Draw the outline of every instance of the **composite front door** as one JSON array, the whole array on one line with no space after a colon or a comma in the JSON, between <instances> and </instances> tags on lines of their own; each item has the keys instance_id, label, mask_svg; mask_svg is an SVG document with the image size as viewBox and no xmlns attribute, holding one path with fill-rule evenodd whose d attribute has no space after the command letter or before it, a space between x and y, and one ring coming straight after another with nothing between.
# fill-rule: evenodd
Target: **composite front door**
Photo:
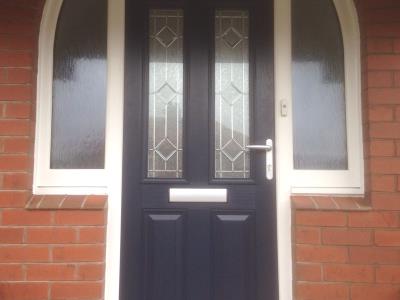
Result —
<instances>
[{"instance_id":1,"label":"composite front door","mask_svg":"<svg viewBox=\"0 0 400 300\"><path fill-rule=\"evenodd\" d=\"M277 300L276 206L275 201L274 150L273 8L271 0L192 0L178 1L126 0L126 31L125 86L122 260L121 265L121 300Z\"/></svg>"}]
</instances>

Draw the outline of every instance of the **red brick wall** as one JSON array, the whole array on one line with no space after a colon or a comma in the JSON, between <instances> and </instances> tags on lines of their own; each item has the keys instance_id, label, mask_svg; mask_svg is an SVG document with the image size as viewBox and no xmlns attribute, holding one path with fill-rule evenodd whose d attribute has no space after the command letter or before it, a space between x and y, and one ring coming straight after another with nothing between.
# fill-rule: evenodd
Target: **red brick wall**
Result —
<instances>
[{"instance_id":1,"label":"red brick wall","mask_svg":"<svg viewBox=\"0 0 400 300\"><path fill-rule=\"evenodd\" d=\"M25 205L30 201L32 180L35 92L38 30L43 4L41 0L0 0L0 300L45 300L54 299L97 300L103 297L105 237L105 210L56 210L50 211L26 210Z\"/></svg>"},{"instance_id":2,"label":"red brick wall","mask_svg":"<svg viewBox=\"0 0 400 300\"><path fill-rule=\"evenodd\" d=\"M358 4L363 40L364 110L367 181L368 191L366 201L371 204L370 211L359 210L355 208L330 211L317 206L306 208L305 202L311 198L301 199L297 198L294 210L294 285L296 300L400 300L400 0L359 0ZM311 199L315 203L322 199Z\"/></svg>"},{"instance_id":3,"label":"red brick wall","mask_svg":"<svg viewBox=\"0 0 400 300\"><path fill-rule=\"evenodd\" d=\"M295 299L300 300L377 300L400 300L400 26L400 0L358 0L363 36L364 111L367 181L371 211L357 211L358 204L352 206L346 202L334 211L329 211L328 205L311 208L302 207L294 210L294 249ZM91 300L101 299L103 294L104 265L105 210L30 210L41 206L43 199L31 199L35 93L38 29L42 7L42 0L0 0L0 300L82 299ZM81 205L63 205L67 208ZM46 198L47 204L52 199ZM29 203L29 209L24 208Z\"/></svg>"}]
</instances>

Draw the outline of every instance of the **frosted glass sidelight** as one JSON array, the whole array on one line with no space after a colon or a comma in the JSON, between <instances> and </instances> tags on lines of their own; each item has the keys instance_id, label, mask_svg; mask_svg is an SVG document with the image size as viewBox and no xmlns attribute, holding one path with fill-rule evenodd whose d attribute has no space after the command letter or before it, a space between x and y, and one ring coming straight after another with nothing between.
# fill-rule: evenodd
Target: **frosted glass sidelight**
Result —
<instances>
[{"instance_id":1,"label":"frosted glass sidelight","mask_svg":"<svg viewBox=\"0 0 400 300\"><path fill-rule=\"evenodd\" d=\"M245 147L249 141L249 18L248 11L244 10L217 10L215 18L215 178L248 178L250 175L250 164L249 153Z\"/></svg>"},{"instance_id":2,"label":"frosted glass sidelight","mask_svg":"<svg viewBox=\"0 0 400 300\"><path fill-rule=\"evenodd\" d=\"M148 141L148 172L147 176L150 178L182 178L182 160L183 94L183 14L182 10L151 10L149 22L149 104Z\"/></svg>"},{"instance_id":3,"label":"frosted glass sidelight","mask_svg":"<svg viewBox=\"0 0 400 300\"><path fill-rule=\"evenodd\" d=\"M343 38L340 25L334 4L331 0L292 0L293 6L293 74L293 102L294 116L293 120L294 140L294 169L311 170L344 170L348 168L346 125L345 81L344 54Z\"/></svg>"},{"instance_id":4,"label":"frosted glass sidelight","mask_svg":"<svg viewBox=\"0 0 400 300\"><path fill-rule=\"evenodd\" d=\"M51 169L104 169L105 143L106 94L107 72L106 62L107 40L107 0L87 0L83 1L65 0L61 10L56 31L54 50L53 77L51 161Z\"/></svg>"}]
</instances>

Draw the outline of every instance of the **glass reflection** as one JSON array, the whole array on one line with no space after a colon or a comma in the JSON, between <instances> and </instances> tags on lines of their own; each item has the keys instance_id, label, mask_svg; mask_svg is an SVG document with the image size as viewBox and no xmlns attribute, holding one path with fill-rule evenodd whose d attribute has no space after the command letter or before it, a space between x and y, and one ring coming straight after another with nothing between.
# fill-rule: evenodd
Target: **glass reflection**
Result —
<instances>
[{"instance_id":1,"label":"glass reflection","mask_svg":"<svg viewBox=\"0 0 400 300\"><path fill-rule=\"evenodd\" d=\"M51 169L99 169L104 168L105 137L106 94L107 72L106 60L107 42L107 0L87 0L83 1L65 0L62 7L58 22L54 48L52 126L51 159Z\"/></svg>"},{"instance_id":2,"label":"glass reflection","mask_svg":"<svg viewBox=\"0 0 400 300\"><path fill-rule=\"evenodd\" d=\"M340 25L334 4L331 0L292 0L293 6L293 65L292 63L294 117L293 121L294 139L294 163L295 169L303 169L318 170L322 169L341 170L348 168L346 126L346 116L344 62L344 53L343 40Z\"/></svg>"}]
</instances>

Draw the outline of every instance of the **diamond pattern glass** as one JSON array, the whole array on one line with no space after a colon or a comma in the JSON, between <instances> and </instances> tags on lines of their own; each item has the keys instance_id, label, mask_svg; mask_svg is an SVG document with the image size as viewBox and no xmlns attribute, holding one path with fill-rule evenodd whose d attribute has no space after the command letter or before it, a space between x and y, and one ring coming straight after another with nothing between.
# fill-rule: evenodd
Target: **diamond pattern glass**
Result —
<instances>
[{"instance_id":1,"label":"diamond pattern glass","mask_svg":"<svg viewBox=\"0 0 400 300\"><path fill-rule=\"evenodd\" d=\"M245 148L249 141L249 43L248 30L249 18L247 10L217 10L215 20L215 178L248 178L250 174L250 162L249 153Z\"/></svg>"},{"instance_id":2,"label":"diamond pattern glass","mask_svg":"<svg viewBox=\"0 0 400 300\"><path fill-rule=\"evenodd\" d=\"M148 169L147 176L150 178L182 178L182 137L183 115L183 14L181 10L150 10L149 63L149 115L148 148Z\"/></svg>"}]
</instances>

